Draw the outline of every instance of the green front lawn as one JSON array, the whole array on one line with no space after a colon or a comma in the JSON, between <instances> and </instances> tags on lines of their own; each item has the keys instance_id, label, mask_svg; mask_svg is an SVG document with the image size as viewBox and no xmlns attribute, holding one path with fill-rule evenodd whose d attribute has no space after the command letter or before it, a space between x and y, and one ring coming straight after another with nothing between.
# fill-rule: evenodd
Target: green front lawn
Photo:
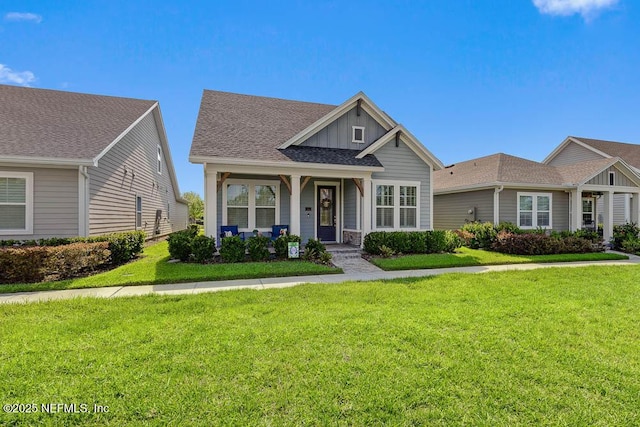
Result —
<instances>
[{"instance_id":1,"label":"green front lawn","mask_svg":"<svg viewBox=\"0 0 640 427\"><path fill-rule=\"evenodd\" d=\"M542 255L532 256L512 255L482 250L476 250L463 247L452 254L434 254L406 255L394 258L373 258L369 261L386 271L398 270L425 269L473 266L511 264L565 262L615 260L629 259L624 255L609 253L568 254L554 255Z\"/></svg>"},{"instance_id":2,"label":"green front lawn","mask_svg":"<svg viewBox=\"0 0 640 427\"><path fill-rule=\"evenodd\" d=\"M55 282L30 284L0 285L0 293L65 289L87 288L113 286L127 286L147 284L153 284L259 278L341 273L342 270L301 260L291 261L261 262L253 262L229 264L220 263L207 265L182 263L169 263L168 245L166 241L145 248L143 255L140 259L106 272L83 278Z\"/></svg>"},{"instance_id":3,"label":"green front lawn","mask_svg":"<svg viewBox=\"0 0 640 427\"><path fill-rule=\"evenodd\" d=\"M151 296L111 300L87 299L1 306L0 402L37 404L38 414L0 414L0 425L485 425L490 426L541 425L602 426L640 425L640 310L640 266L601 267L465 275L461 274L388 281L308 285L288 289L257 291L246 290L186 296ZM108 406L108 413L43 414L40 404L53 402Z\"/></svg>"}]
</instances>

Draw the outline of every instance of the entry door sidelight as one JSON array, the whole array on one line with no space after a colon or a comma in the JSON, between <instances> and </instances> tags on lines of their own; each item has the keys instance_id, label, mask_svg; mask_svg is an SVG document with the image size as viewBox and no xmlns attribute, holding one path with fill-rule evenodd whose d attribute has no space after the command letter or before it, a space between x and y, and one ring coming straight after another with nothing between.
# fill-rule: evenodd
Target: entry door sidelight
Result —
<instances>
[{"instance_id":1,"label":"entry door sidelight","mask_svg":"<svg viewBox=\"0 0 640 427\"><path fill-rule=\"evenodd\" d=\"M328 242L332 242L336 241L336 186L318 186L317 199L317 237L323 241Z\"/></svg>"}]
</instances>

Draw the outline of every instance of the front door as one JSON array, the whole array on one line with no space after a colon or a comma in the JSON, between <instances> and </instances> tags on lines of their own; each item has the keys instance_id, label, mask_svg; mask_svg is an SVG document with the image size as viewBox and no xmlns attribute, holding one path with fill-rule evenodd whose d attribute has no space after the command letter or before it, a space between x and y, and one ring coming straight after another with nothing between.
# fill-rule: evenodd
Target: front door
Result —
<instances>
[{"instance_id":1,"label":"front door","mask_svg":"<svg viewBox=\"0 0 640 427\"><path fill-rule=\"evenodd\" d=\"M336 241L336 186L318 186L317 197L317 238L326 242L332 242Z\"/></svg>"}]
</instances>

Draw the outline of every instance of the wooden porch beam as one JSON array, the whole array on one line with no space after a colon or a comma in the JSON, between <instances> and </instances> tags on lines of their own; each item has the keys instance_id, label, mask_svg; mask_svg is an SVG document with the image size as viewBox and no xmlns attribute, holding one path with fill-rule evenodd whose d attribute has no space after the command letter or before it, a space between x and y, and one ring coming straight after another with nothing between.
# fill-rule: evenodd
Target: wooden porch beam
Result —
<instances>
[{"instance_id":1,"label":"wooden porch beam","mask_svg":"<svg viewBox=\"0 0 640 427\"><path fill-rule=\"evenodd\" d=\"M361 196L364 196L364 190L361 182L360 179L356 178L352 178L353 181L359 191Z\"/></svg>"},{"instance_id":2,"label":"wooden porch beam","mask_svg":"<svg viewBox=\"0 0 640 427\"><path fill-rule=\"evenodd\" d=\"M311 177L312 176L305 176L301 184L300 191L302 192L309 181L310 181Z\"/></svg>"},{"instance_id":3,"label":"wooden porch beam","mask_svg":"<svg viewBox=\"0 0 640 427\"><path fill-rule=\"evenodd\" d=\"M222 186L225 181L231 174L231 172L225 172L221 174L221 179L217 181L217 191L219 192L221 190Z\"/></svg>"},{"instance_id":4,"label":"wooden porch beam","mask_svg":"<svg viewBox=\"0 0 640 427\"><path fill-rule=\"evenodd\" d=\"M292 193L292 189L290 181L288 180L286 175L279 175L280 180L285 184L288 189L290 196Z\"/></svg>"}]
</instances>

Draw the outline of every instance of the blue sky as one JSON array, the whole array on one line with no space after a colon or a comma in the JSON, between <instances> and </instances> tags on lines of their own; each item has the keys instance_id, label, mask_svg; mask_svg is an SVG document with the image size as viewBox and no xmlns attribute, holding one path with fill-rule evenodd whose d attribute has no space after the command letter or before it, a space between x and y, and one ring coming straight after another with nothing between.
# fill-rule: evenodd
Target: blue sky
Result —
<instances>
[{"instance_id":1,"label":"blue sky","mask_svg":"<svg viewBox=\"0 0 640 427\"><path fill-rule=\"evenodd\" d=\"M188 163L188 154L203 88L332 104L339 104L360 90L405 127L446 164L500 152L541 160L568 135L640 143L639 109L640 85L640 0L554 0L340 1L257 2L251 1L91 1L42 1L0 2L0 83L100 94L159 100L181 190L203 192L202 167Z\"/></svg>"}]
</instances>

